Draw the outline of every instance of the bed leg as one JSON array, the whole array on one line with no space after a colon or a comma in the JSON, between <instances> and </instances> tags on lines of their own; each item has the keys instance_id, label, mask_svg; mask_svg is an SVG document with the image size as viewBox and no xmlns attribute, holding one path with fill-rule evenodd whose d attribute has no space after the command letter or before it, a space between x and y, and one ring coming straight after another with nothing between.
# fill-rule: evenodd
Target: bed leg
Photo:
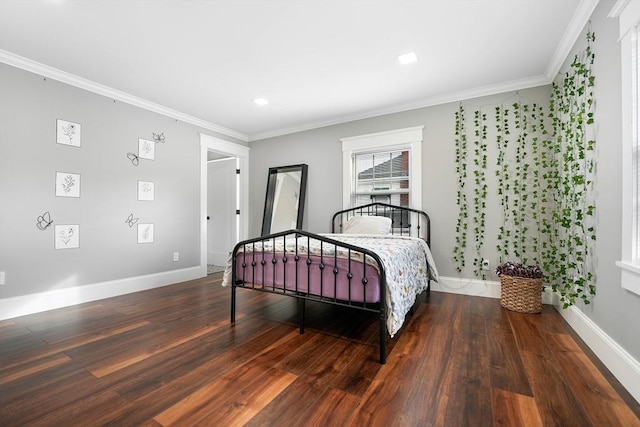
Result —
<instances>
[{"instance_id":1,"label":"bed leg","mask_svg":"<svg viewBox=\"0 0 640 427\"><path fill-rule=\"evenodd\" d=\"M386 336L387 332L386 323L386 316L384 310L381 310L380 315L380 342L379 346L380 350L380 364L386 364L387 348Z\"/></svg>"},{"instance_id":2,"label":"bed leg","mask_svg":"<svg viewBox=\"0 0 640 427\"><path fill-rule=\"evenodd\" d=\"M300 334L304 334L305 320L306 301L303 297L299 299L301 305L300 310Z\"/></svg>"},{"instance_id":3,"label":"bed leg","mask_svg":"<svg viewBox=\"0 0 640 427\"><path fill-rule=\"evenodd\" d=\"M232 284L231 289L231 313L230 315L231 319L230 319L232 324L236 323L235 322L235 318L236 300L236 288L235 284Z\"/></svg>"}]
</instances>

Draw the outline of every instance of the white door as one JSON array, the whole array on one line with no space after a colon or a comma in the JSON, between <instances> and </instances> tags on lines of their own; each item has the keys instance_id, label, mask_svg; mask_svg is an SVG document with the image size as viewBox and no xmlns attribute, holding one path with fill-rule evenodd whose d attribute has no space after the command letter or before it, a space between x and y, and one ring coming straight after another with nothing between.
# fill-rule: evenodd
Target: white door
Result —
<instances>
[{"instance_id":1,"label":"white door","mask_svg":"<svg viewBox=\"0 0 640 427\"><path fill-rule=\"evenodd\" d=\"M207 238L208 242L207 263L225 267L229 253L237 241L236 189L237 183L236 171L237 163L236 158L230 157L208 162L207 209Z\"/></svg>"}]
</instances>

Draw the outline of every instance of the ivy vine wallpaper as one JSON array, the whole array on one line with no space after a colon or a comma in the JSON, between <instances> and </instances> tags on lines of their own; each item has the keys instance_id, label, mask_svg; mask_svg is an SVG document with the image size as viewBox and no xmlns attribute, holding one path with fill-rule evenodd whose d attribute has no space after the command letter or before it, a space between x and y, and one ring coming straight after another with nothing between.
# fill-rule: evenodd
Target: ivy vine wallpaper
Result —
<instances>
[{"instance_id":1,"label":"ivy vine wallpaper","mask_svg":"<svg viewBox=\"0 0 640 427\"><path fill-rule=\"evenodd\" d=\"M500 262L512 261L541 266L545 274L545 283L558 293L565 308L574 304L578 298L588 305L596 292L592 257L595 233L593 185L595 180L594 84L595 80L591 67L596 59L591 46L596 37L590 30L586 36L586 48L573 59L570 69L559 82L553 84L548 105L529 103L517 98L509 105L497 105L491 117L482 109L476 109L470 115L462 102L455 114L455 168L458 180L456 201L458 208L453 256L457 271L463 273L467 260L472 260L473 273L478 278L486 279L486 271L482 269L482 262L487 256L484 250L485 233L496 233ZM497 179L497 188L502 214L501 222L497 230L487 230L486 224L488 164L491 160ZM486 146L494 143L496 158L488 159ZM493 142L488 139L488 125L495 128Z\"/></svg>"}]
</instances>

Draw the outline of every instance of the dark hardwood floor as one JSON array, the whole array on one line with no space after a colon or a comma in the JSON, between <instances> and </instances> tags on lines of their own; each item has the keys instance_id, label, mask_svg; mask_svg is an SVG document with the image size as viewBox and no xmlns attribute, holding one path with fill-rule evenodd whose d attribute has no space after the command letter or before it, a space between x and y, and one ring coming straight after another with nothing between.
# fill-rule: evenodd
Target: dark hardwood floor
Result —
<instances>
[{"instance_id":1,"label":"dark hardwood floor","mask_svg":"<svg viewBox=\"0 0 640 427\"><path fill-rule=\"evenodd\" d=\"M237 325L229 325L229 289L220 287L221 273L202 279L0 322L0 425L5 426L45 425L66 426L250 425L254 426L640 426L640 407L552 308L546 305L541 315L527 315L502 310L499 300L432 292L427 302L419 305L396 338L391 340L387 365L378 364L377 323L375 315L314 303L307 304L307 332L298 334L294 299L239 289Z\"/></svg>"}]
</instances>

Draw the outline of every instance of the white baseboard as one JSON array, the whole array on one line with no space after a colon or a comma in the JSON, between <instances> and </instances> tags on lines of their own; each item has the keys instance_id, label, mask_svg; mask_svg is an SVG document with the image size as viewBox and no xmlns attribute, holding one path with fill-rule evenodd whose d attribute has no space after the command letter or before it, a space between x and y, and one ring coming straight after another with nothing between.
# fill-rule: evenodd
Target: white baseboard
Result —
<instances>
[{"instance_id":1,"label":"white baseboard","mask_svg":"<svg viewBox=\"0 0 640 427\"><path fill-rule=\"evenodd\" d=\"M206 276L206 265L188 268L110 281L82 286L78 286L9 298L0 299L0 320L8 319L21 316L98 300L111 297L173 284Z\"/></svg>"},{"instance_id":2,"label":"white baseboard","mask_svg":"<svg viewBox=\"0 0 640 427\"><path fill-rule=\"evenodd\" d=\"M448 277L439 276L439 282L431 282L431 290L438 292L442 292L460 294L474 296L479 296L493 298L500 298L500 283L495 281L482 280L478 279L471 279Z\"/></svg>"},{"instance_id":3,"label":"white baseboard","mask_svg":"<svg viewBox=\"0 0 640 427\"><path fill-rule=\"evenodd\" d=\"M478 296L492 298L500 298L501 294L500 282L487 280L446 277L441 276L438 282L431 282L431 289L438 292L443 292L461 294L472 296ZM548 288L542 295L542 300L543 304L552 304L552 294Z\"/></svg>"},{"instance_id":4,"label":"white baseboard","mask_svg":"<svg viewBox=\"0 0 640 427\"><path fill-rule=\"evenodd\" d=\"M640 363L609 336L577 307L573 306L563 310L557 294L552 293L550 289L546 289L543 295L543 304L553 304L556 309L572 328L581 338L635 399L640 403ZM466 279L447 277L440 277L439 282L431 282L431 289L435 291L494 298L500 298L500 283L496 281L486 281L475 279Z\"/></svg>"}]
</instances>

